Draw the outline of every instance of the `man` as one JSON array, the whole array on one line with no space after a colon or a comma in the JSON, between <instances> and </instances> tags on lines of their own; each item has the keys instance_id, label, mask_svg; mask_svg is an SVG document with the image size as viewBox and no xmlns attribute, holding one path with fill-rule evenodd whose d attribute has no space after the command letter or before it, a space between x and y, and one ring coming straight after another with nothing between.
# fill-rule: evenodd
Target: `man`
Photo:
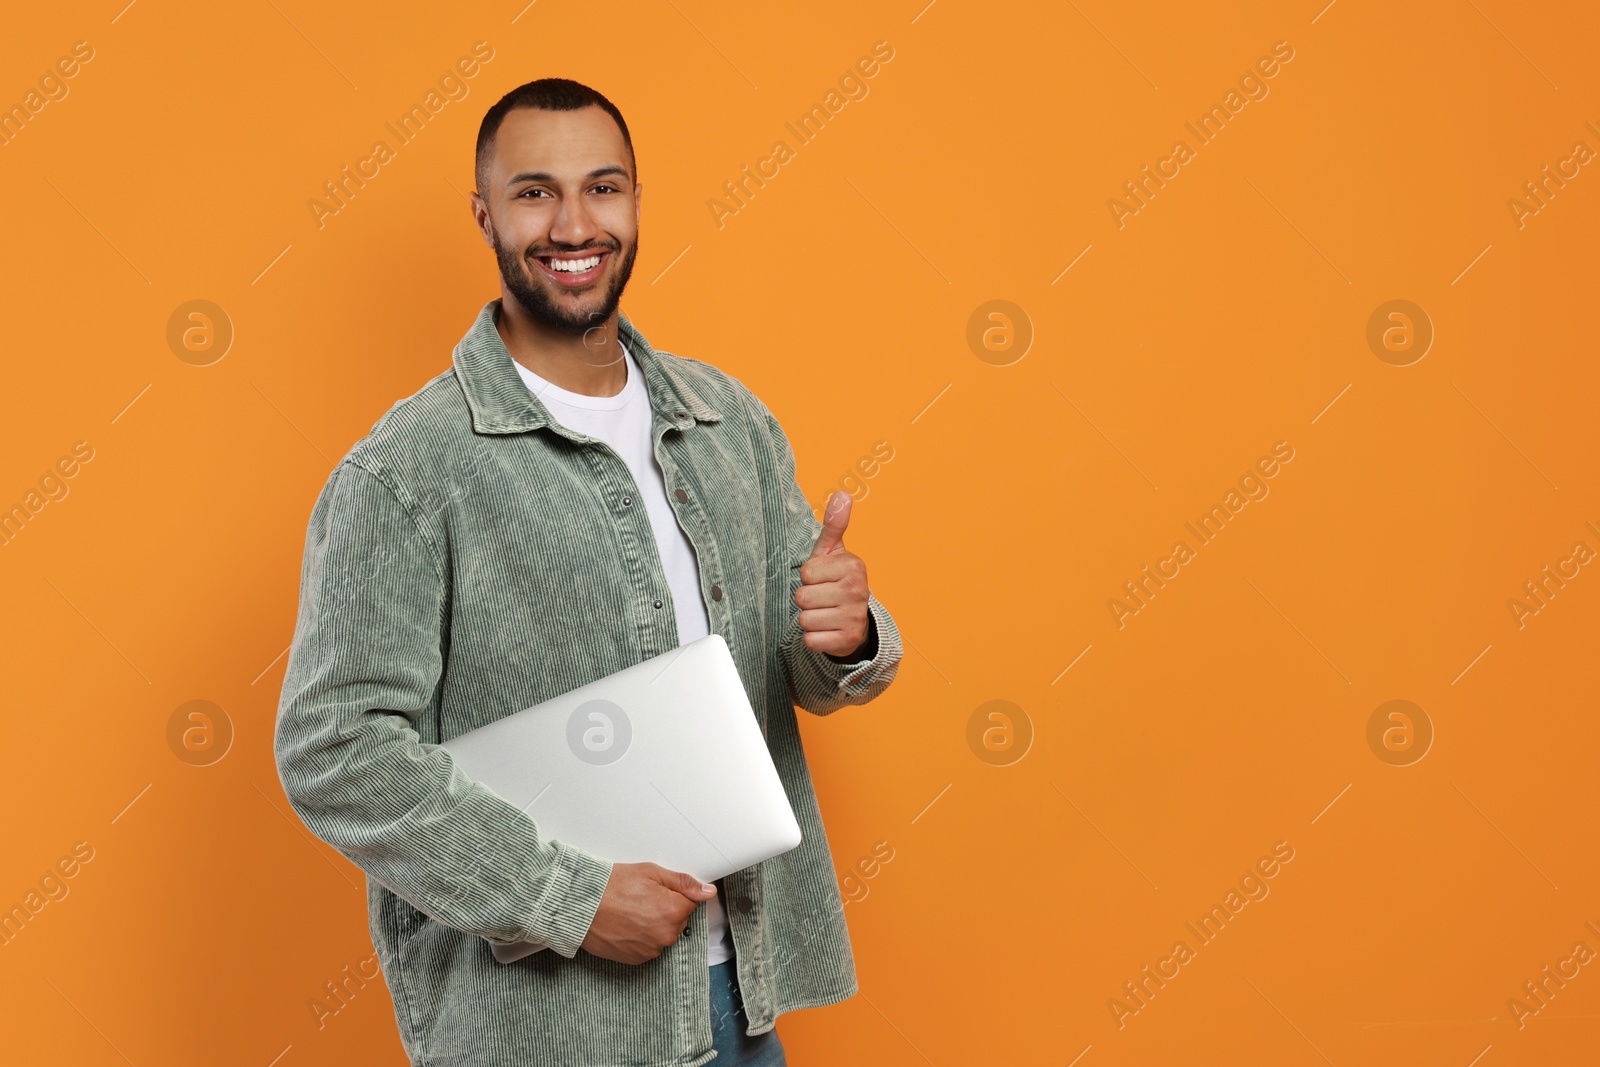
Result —
<instances>
[{"instance_id":1,"label":"man","mask_svg":"<svg viewBox=\"0 0 1600 1067\"><path fill-rule=\"evenodd\" d=\"M617 306L637 254L641 188L627 125L609 100L577 82L548 78L516 88L487 112L479 133L473 216L498 259L503 286L453 352L453 367L389 410L332 472L310 515L297 620L274 742L285 793L311 830L367 872L370 927L409 1057L430 1067L518 1067L623 1064L651 1067L785 1063L773 1024L781 1012L842 1001L858 990L840 894L798 733L794 705L821 716L877 697L894 679L903 648L893 619L869 589L864 562L843 546L851 500L836 492L820 524L796 484L794 453L775 417L741 382L705 362L656 351ZM804 836L797 848L708 885L653 863L617 863L543 834L535 820L466 776L439 743L712 632L726 638ZM530 940L552 949L501 965L491 949Z\"/></svg>"}]
</instances>

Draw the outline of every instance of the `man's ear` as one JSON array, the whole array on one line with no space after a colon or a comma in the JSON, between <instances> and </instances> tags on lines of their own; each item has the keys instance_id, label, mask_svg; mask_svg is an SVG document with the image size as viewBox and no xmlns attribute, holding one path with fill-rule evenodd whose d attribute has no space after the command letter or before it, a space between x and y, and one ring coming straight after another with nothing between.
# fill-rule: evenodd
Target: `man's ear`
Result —
<instances>
[{"instance_id":1,"label":"man's ear","mask_svg":"<svg viewBox=\"0 0 1600 1067\"><path fill-rule=\"evenodd\" d=\"M636 224L642 221L642 198L643 184L636 182L634 190L636 205Z\"/></svg>"},{"instance_id":2,"label":"man's ear","mask_svg":"<svg viewBox=\"0 0 1600 1067\"><path fill-rule=\"evenodd\" d=\"M492 218L489 216L487 204L475 190L469 196L475 224L480 229L480 234L489 248L494 247Z\"/></svg>"}]
</instances>

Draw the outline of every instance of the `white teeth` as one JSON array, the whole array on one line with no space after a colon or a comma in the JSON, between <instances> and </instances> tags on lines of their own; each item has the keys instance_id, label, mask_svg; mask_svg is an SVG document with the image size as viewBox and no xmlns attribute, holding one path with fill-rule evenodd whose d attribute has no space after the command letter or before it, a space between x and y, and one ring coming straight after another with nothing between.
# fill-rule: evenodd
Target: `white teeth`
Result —
<instances>
[{"instance_id":1,"label":"white teeth","mask_svg":"<svg viewBox=\"0 0 1600 1067\"><path fill-rule=\"evenodd\" d=\"M549 264L551 269L558 272L581 273L594 268L600 262L601 256L595 255L581 260L552 260Z\"/></svg>"}]
</instances>

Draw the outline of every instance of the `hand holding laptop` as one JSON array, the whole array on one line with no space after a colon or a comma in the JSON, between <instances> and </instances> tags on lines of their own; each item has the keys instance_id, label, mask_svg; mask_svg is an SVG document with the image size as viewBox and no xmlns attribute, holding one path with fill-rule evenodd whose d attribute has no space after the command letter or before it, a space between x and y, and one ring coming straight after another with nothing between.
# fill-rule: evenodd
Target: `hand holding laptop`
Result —
<instances>
[{"instance_id":1,"label":"hand holding laptop","mask_svg":"<svg viewBox=\"0 0 1600 1067\"><path fill-rule=\"evenodd\" d=\"M597 956L628 964L640 964L655 958L677 941L699 902L712 898L717 887L686 873L675 872L652 862L613 864L612 876L581 948Z\"/></svg>"}]
</instances>

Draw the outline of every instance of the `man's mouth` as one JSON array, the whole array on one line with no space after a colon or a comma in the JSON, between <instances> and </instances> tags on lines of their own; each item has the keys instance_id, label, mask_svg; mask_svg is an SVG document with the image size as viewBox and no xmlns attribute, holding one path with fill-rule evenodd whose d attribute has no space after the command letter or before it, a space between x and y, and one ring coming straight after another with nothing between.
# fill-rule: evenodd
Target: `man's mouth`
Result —
<instances>
[{"instance_id":1,"label":"man's mouth","mask_svg":"<svg viewBox=\"0 0 1600 1067\"><path fill-rule=\"evenodd\" d=\"M600 276L610 254L610 250L601 249L575 254L565 253L536 257L544 273L562 287L571 289L582 288L595 283Z\"/></svg>"}]
</instances>

